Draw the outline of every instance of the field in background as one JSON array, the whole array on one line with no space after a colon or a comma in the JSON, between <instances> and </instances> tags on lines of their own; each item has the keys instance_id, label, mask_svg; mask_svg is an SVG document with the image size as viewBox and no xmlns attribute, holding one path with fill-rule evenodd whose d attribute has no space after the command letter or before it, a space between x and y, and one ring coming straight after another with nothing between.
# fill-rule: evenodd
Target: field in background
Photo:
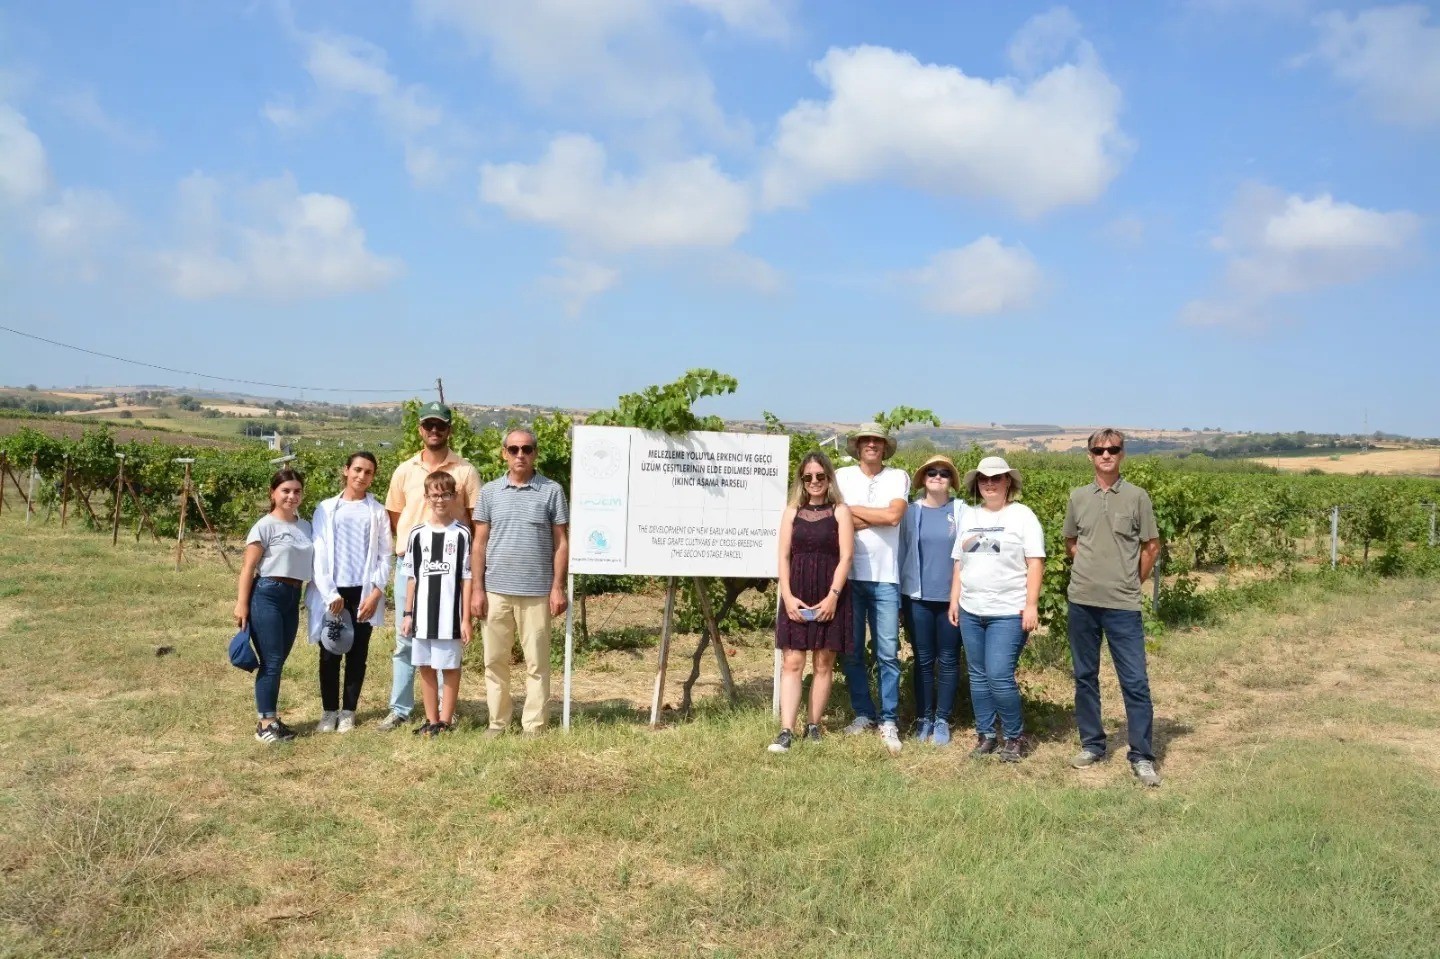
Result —
<instances>
[{"instance_id":1,"label":"field in background","mask_svg":"<svg viewBox=\"0 0 1440 959\"><path fill-rule=\"evenodd\" d=\"M1367 472L1382 475L1440 476L1440 448L1414 448L1410 449L1376 449L1364 452L1358 451L1318 456L1256 457L1257 462L1283 470L1300 472L1314 470L1330 474L1353 475Z\"/></svg>"},{"instance_id":2,"label":"field in background","mask_svg":"<svg viewBox=\"0 0 1440 959\"><path fill-rule=\"evenodd\" d=\"M1143 791L1120 760L1078 773L1063 765L1074 746L1066 675L1048 670L1025 675L1026 710L1042 740L1030 760L1015 768L913 745L891 760L874 739L836 736L782 758L763 751L771 734L766 638L756 634L735 640L744 704L734 711L706 695L694 720L647 733L634 711L654 673L651 648L593 654L577 675L578 723L573 735L485 742L482 687L473 671L461 686L462 731L437 743L362 729L346 737L305 735L319 713L313 649L301 643L287 666L281 708L303 738L278 749L254 743L249 679L223 661L235 581L212 557L175 573L167 548L34 527L0 514L0 674L10 706L0 748L0 952L8 956L718 956L1400 956L1433 956L1440 919L1440 707L1440 642L1434 634L1440 591L1434 580L1344 578L1294 589L1215 628L1165 632L1151 660L1164 788ZM375 637L361 719L381 715L389 674L387 630ZM1106 680L1109 727L1123 740L1118 691ZM827 725L834 731L848 719L840 687ZM592 599L592 625L618 598Z\"/></svg>"}]
</instances>

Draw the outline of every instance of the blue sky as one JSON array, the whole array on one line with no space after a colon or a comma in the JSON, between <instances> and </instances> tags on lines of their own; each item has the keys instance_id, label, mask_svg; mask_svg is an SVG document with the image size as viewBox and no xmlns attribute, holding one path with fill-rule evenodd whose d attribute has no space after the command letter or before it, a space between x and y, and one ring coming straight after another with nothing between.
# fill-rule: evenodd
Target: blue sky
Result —
<instances>
[{"instance_id":1,"label":"blue sky","mask_svg":"<svg viewBox=\"0 0 1440 959\"><path fill-rule=\"evenodd\" d=\"M451 399L592 407L699 365L736 375L740 392L709 407L724 415L855 421L900 403L932 408L948 423L1029 422L1348 431L1369 428L1437 436L1435 215L1440 211L1440 13L1430 5L1363 5L1301 0L1158 0L1152 3L854 2L847 0L477 0L107 3L0 4L0 323L65 342L213 375L348 390L421 389L443 375ZM0 333L0 381L46 385L148 383L225 388L224 382L147 371ZM362 399L360 392L305 393L306 398Z\"/></svg>"}]
</instances>

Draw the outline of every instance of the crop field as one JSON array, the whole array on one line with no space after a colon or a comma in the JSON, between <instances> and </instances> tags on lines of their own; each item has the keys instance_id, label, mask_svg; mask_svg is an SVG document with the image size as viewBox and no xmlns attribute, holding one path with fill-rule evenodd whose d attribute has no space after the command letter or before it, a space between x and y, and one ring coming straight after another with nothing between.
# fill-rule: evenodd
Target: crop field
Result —
<instances>
[{"instance_id":1,"label":"crop field","mask_svg":"<svg viewBox=\"0 0 1440 959\"><path fill-rule=\"evenodd\" d=\"M1354 475L1368 472L1383 475L1440 476L1440 448L1414 448L1410 449L1377 449L1364 452L1359 451L1320 456L1262 457L1258 461L1282 470L1299 472L1314 470L1329 474Z\"/></svg>"}]
</instances>

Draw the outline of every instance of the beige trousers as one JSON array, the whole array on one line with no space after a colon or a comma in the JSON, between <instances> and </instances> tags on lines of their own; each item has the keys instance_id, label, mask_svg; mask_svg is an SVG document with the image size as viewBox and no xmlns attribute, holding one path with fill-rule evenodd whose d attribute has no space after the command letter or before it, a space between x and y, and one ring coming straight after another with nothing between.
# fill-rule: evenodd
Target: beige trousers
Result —
<instances>
[{"instance_id":1,"label":"beige trousers","mask_svg":"<svg viewBox=\"0 0 1440 959\"><path fill-rule=\"evenodd\" d=\"M486 693L490 729L507 728L513 716L510 667L513 646L518 634L525 662L526 694L522 717L522 728L527 731L537 731L545 727L550 683L550 631L549 596L509 596L486 591L488 609L483 631Z\"/></svg>"}]
</instances>

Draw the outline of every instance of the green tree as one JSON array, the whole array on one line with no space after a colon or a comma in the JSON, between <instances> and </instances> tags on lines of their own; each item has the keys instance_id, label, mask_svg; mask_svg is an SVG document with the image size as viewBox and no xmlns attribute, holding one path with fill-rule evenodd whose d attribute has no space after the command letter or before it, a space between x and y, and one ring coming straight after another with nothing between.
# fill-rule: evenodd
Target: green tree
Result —
<instances>
[{"instance_id":1,"label":"green tree","mask_svg":"<svg viewBox=\"0 0 1440 959\"><path fill-rule=\"evenodd\" d=\"M642 392L620 395L614 408L597 411L586 419L587 425L626 426L672 433L695 431L722 431L725 423L718 415L697 416L692 409L693 404L703 397L733 394L739 385L734 377L709 369L690 369L680 378L669 384L646 387Z\"/></svg>"}]
</instances>

